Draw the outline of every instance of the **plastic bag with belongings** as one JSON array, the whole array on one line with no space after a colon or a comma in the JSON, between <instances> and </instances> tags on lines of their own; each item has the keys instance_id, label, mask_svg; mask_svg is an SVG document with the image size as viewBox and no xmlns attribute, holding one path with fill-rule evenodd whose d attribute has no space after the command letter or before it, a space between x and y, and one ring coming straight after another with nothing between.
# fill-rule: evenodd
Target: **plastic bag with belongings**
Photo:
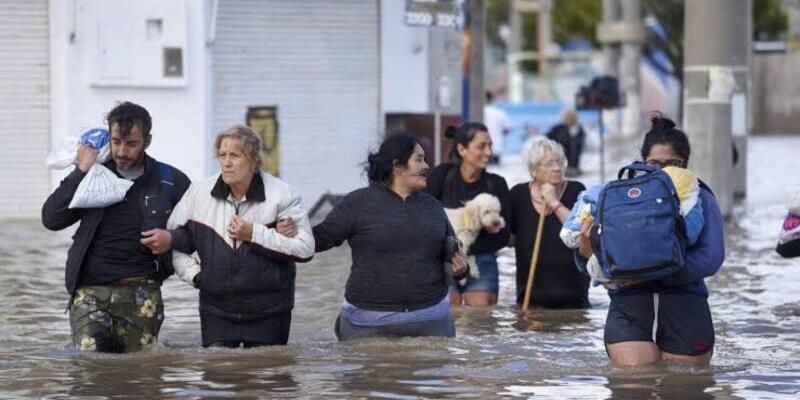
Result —
<instances>
[{"instance_id":1,"label":"plastic bag with belongings","mask_svg":"<svg viewBox=\"0 0 800 400\"><path fill-rule=\"evenodd\" d=\"M86 175L81 181L68 207L69 209L80 208L100 208L109 206L118 203L124 199L127 192L133 184L133 181L120 178L114 174L111 170L100 164L96 163L89 170Z\"/></svg>"},{"instance_id":2,"label":"plastic bag with belongings","mask_svg":"<svg viewBox=\"0 0 800 400\"><path fill-rule=\"evenodd\" d=\"M78 137L70 137L66 138L50 152L46 161L47 166L52 169L64 169L76 163L77 151L80 145L87 144L94 149L99 151L96 162L103 163L107 160L110 155L110 134L108 130L101 128L92 128L83 131Z\"/></svg>"}]
</instances>

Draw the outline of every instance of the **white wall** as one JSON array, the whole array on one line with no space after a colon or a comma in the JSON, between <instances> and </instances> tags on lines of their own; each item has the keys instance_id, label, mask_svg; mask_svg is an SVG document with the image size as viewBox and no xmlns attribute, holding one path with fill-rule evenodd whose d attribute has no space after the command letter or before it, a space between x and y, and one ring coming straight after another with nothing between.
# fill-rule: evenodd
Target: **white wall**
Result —
<instances>
[{"instance_id":1,"label":"white wall","mask_svg":"<svg viewBox=\"0 0 800 400\"><path fill-rule=\"evenodd\" d=\"M213 75L213 114L212 135L236 123L244 123L248 106L277 106L278 114L280 150L280 177L290 183L302 196L304 204L310 208L324 192L345 193L364 185L360 163L365 161L370 147L380 140L380 99L379 4L373 0L304 1L280 0L261 1L241 0L226 0L219 3L215 40L211 48Z\"/></svg>"},{"instance_id":2,"label":"white wall","mask_svg":"<svg viewBox=\"0 0 800 400\"><path fill-rule=\"evenodd\" d=\"M153 118L153 142L147 153L184 171L193 179L201 179L218 170L211 149L214 135L232 123L243 123L247 105L278 105L281 148L281 175L299 191L308 207L324 192L344 193L364 184L361 166L369 149L379 143L381 122L380 3L373 0L357 0L301 2L281 0L259 2L220 0L214 40L210 43L212 0L50 0L52 144L57 144L64 134L76 135L82 127L103 125L104 116L118 101L129 100L148 108ZM153 46L135 42L147 34L136 30L145 29L147 16L173 7L177 1L185 5L186 38L171 38L185 44L185 81L160 82L146 77L159 69L120 64L97 68L97 43L130 43L136 51L126 52L108 46L126 63L153 63L148 57L132 57L133 53L144 54ZM428 80L404 75L396 77L401 96L419 92L408 112L427 108L427 92L406 87L409 79L423 89ZM120 15L146 19L119 30L95 28L106 21L118 6ZM406 68L426 75L427 65L405 60ZM171 21L164 19L164 34L175 35ZM53 172L50 186L56 186L64 173ZM130 74L128 78L113 75L115 70ZM243 74L229 73L244 65ZM417 33L426 39L424 28ZM98 80L98 70L106 74Z\"/></svg>"},{"instance_id":3,"label":"white wall","mask_svg":"<svg viewBox=\"0 0 800 400\"><path fill-rule=\"evenodd\" d=\"M150 112L153 122L153 141L148 151L151 156L175 166L194 179L205 177L208 173L206 162L211 156L207 135L209 121L208 76L208 54L205 44L207 35L208 1L161 0L104 2L100 0L50 0L51 82L51 139L55 146L63 135L76 135L82 127L104 125L104 116L119 101L130 101L140 104ZM164 45L185 44L184 81L175 83L142 80L137 77L110 82L97 79L98 24L107 23L115 6L122 15L137 18L143 15L164 16ZM148 55L135 56L133 49L142 47L131 38L144 38L145 21L131 23L129 30L101 29L106 43L128 43L130 51L126 51L126 46L115 46L115 62L130 63L134 71L139 63L147 67L140 70L158 72L159 68L152 69L152 64L159 61ZM185 5L185 19L172 15L177 1ZM57 185L61 173L53 173L52 187ZM180 29L185 29L185 36L181 35Z\"/></svg>"},{"instance_id":4,"label":"white wall","mask_svg":"<svg viewBox=\"0 0 800 400\"><path fill-rule=\"evenodd\" d=\"M406 26L404 21L405 1L391 0L381 0L380 4L381 16L381 75L382 113L406 112L423 113L430 112L431 108L429 102L429 37L428 28Z\"/></svg>"}]
</instances>

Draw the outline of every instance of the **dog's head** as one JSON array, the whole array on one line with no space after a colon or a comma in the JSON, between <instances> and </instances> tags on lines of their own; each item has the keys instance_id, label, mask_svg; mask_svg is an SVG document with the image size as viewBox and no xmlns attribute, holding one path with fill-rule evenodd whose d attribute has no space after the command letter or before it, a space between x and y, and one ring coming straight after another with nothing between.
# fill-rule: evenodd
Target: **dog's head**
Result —
<instances>
[{"instance_id":1,"label":"dog's head","mask_svg":"<svg viewBox=\"0 0 800 400\"><path fill-rule=\"evenodd\" d=\"M465 207L471 215L478 227L484 229L490 233L496 233L505 227L505 221L500 214L501 208L501 204L498 198L488 193L481 193L471 200L465 203Z\"/></svg>"}]
</instances>

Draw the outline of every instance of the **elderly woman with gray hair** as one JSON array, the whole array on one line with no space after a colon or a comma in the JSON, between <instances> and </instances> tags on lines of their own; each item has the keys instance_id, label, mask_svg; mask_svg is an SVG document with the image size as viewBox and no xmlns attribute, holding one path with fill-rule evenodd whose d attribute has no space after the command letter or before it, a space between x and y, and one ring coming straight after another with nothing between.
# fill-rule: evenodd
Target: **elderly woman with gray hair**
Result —
<instances>
[{"instance_id":1,"label":"elderly woman with gray hair","mask_svg":"<svg viewBox=\"0 0 800 400\"><path fill-rule=\"evenodd\" d=\"M287 343L294 300L295 263L310 260L314 253L315 242L306 212L300 204L300 199L287 183L261 170L261 139L250 127L234 125L216 137L215 149L221 172L205 182L193 183L173 211L167 225L172 237L174 269L179 277L200 290L200 315L203 346L236 347L249 347ZM284 220L293 226L289 232L279 226ZM196 251L198 258L189 256Z\"/></svg>"},{"instance_id":2,"label":"elderly woman with gray hair","mask_svg":"<svg viewBox=\"0 0 800 400\"><path fill-rule=\"evenodd\" d=\"M510 201L511 205L509 226L510 232L515 236L517 304L522 305L531 262L537 226L540 218L545 218L539 255L529 305L553 308L589 308L588 294L589 278L578 271L573 258L573 251L565 246L558 235L579 193L586 188L580 182L564 180L567 163L563 148L555 141L545 138L540 138L533 142L528 154L528 166L532 181L515 185L510 192Z\"/></svg>"}]
</instances>

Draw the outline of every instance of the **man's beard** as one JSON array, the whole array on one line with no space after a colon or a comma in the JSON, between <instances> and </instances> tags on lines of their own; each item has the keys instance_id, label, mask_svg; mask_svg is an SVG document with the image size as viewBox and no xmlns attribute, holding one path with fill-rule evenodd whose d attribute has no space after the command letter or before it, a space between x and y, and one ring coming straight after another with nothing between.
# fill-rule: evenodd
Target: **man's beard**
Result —
<instances>
[{"instance_id":1,"label":"man's beard","mask_svg":"<svg viewBox=\"0 0 800 400\"><path fill-rule=\"evenodd\" d=\"M144 152L142 152L140 156L136 160L132 161L128 159L123 159L121 163L118 159L114 158L114 161L118 169L119 168L128 170L135 169L142 165L144 160Z\"/></svg>"}]
</instances>

